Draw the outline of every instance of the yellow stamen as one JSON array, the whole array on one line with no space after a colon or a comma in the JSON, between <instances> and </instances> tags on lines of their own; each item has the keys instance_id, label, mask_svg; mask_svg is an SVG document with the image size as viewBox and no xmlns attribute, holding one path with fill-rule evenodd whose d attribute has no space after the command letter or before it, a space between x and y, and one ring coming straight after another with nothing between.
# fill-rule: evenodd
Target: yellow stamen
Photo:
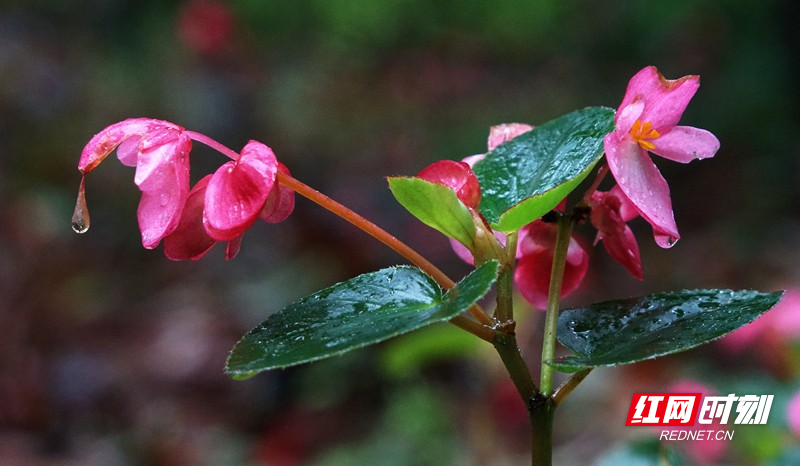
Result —
<instances>
[{"instance_id":1,"label":"yellow stamen","mask_svg":"<svg viewBox=\"0 0 800 466\"><path fill-rule=\"evenodd\" d=\"M637 120L631 127L630 133L633 138L639 145L642 149L650 151L656 148L655 143L649 141L660 137L660 133L656 130L652 128L652 123L648 121L642 123L641 120Z\"/></svg>"}]
</instances>

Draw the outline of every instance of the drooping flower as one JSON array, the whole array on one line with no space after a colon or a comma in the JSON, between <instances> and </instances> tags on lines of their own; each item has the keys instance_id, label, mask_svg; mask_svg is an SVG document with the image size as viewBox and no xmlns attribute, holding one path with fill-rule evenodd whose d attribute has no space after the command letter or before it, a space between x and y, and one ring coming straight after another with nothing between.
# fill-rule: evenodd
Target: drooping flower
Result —
<instances>
[{"instance_id":1,"label":"drooping flower","mask_svg":"<svg viewBox=\"0 0 800 466\"><path fill-rule=\"evenodd\" d=\"M278 172L289 175L288 169L278 161L270 148L258 141L250 141L239 155L202 134L189 131L170 122L146 118L134 118L110 125L92 138L84 148L78 167L84 177L116 149L118 157L123 164L136 167L135 182L142 192L138 215L143 244L148 249L154 248L165 238L165 254L173 260L200 259L216 242L227 241L226 258L230 259L237 254L243 232L259 218L269 223L276 223L288 218L294 207L294 191L276 183ZM214 174L204 177L189 191L189 154L193 139L206 144L234 160L223 164ZM85 179L81 183L72 228L81 233L88 229L88 216L84 195Z\"/></svg>"},{"instance_id":2,"label":"drooping flower","mask_svg":"<svg viewBox=\"0 0 800 466\"><path fill-rule=\"evenodd\" d=\"M224 164L213 175L209 175L200 180L191 191L179 225L173 233L165 238L165 255L172 260L196 260L203 256L218 242L227 242L225 258L230 260L237 254L243 233L259 218L269 223L277 223L287 218L294 208L294 192L278 184L276 178L279 171L289 175L288 169L278 161L270 147L256 141L250 141L243 149L239 158Z\"/></svg>"},{"instance_id":3,"label":"drooping flower","mask_svg":"<svg viewBox=\"0 0 800 466\"><path fill-rule=\"evenodd\" d=\"M138 209L138 220L144 248L154 249L163 238L176 229L189 192L189 153L191 149L191 140L182 127L165 121L146 118L135 118L125 120L107 127L91 139L84 148L78 166L79 171L85 176L116 149L119 160L125 165L136 167L134 182L143 193Z\"/></svg>"},{"instance_id":4,"label":"drooping flower","mask_svg":"<svg viewBox=\"0 0 800 466\"><path fill-rule=\"evenodd\" d=\"M670 247L680 238L674 217L668 185L647 153L651 152L671 160L684 163L697 159L713 157L719 148L719 142L715 136L706 130L685 126L676 126L689 102L699 87L699 76L686 76L676 80L667 80L652 65L640 71L630 80L624 97L615 117L615 130L604 137L604 146L608 164L620 188L642 216L652 225L656 242L662 247Z\"/></svg>"},{"instance_id":5,"label":"drooping flower","mask_svg":"<svg viewBox=\"0 0 800 466\"><path fill-rule=\"evenodd\" d=\"M522 228L519 233L518 244L518 259L514 274L514 281L524 298L536 308L544 310L547 304L558 227L556 223L550 223L538 220ZM589 261L588 249L579 238L573 235L569 242L561 291L561 297L567 296L579 287L588 271Z\"/></svg>"},{"instance_id":6,"label":"drooping flower","mask_svg":"<svg viewBox=\"0 0 800 466\"><path fill-rule=\"evenodd\" d=\"M590 218L592 224L599 230L595 242L602 241L605 248L611 257L624 266L630 274L639 280L643 280L642 264L638 246L634 234L626 223L639 215L635 208L617 185L608 192L595 191L591 196L590 203L592 208Z\"/></svg>"}]
</instances>

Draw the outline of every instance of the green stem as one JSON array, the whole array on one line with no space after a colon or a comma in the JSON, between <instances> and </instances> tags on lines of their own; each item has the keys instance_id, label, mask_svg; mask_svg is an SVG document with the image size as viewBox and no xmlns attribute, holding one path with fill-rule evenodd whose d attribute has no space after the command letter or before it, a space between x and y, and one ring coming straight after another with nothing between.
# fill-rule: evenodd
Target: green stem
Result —
<instances>
[{"instance_id":1,"label":"green stem","mask_svg":"<svg viewBox=\"0 0 800 466\"><path fill-rule=\"evenodd\" d=\"M537 396L531 399L528 406L531 425L532 457L532 466L550 466L552 463L552 444L553 422L556 405L552 398L538 393Z\"/></svg>"},{"instance_id":2,"label":"green stem","mask_svg":"<svg viewBox=\"0 0 800 466\"><path fill-rule=\"evenodd\" d=\"M537 394L537 390L531 374L519 350L515 335L512 328L505 328L496 332L496 337L492 343L496 349L514 384L523 401L527 404Z\"/></svg>"},{"instance_id":3,"label":"green stem","mask_svg":"<svg viewBox=\"0 0 800 466\"><path fill-rule=\"evenodd\" d=\"M505 262L502 266L501 270L497 283L497 308L495 312L495 318L501 325L507 322L513 322L514 317L513 312L513 294L512 289L513 271L516 257L517 239L517 232L512 232L507 235L505 249Z\"/></svg>"},{"instance_id":4,"label":"green stem","mask_svg":"<svg viewBox=\"0 0 800 466\"><path fill-rule=\"evenodd\" d=\"M555 358L556 330L560 301L560 297L568 248L570 239L572 220L570 216L560 215L558 219L558 228L549 288L544 330L540 384L541 393L548 398L553 393L553 369L545 362Z\"/></svg>"},{"instance_id":5,"label":"green stem","mask_svg":"<svg viewBox=\"0 0 800 466\"><path fill-rule=\"evenodd\" d=\"M509 268L503 268L498 277L497 284L497 307L495 311L495 319L502 325L513 322L513 296L512 287L513 269Z\"/></svg>"}]
</instances>

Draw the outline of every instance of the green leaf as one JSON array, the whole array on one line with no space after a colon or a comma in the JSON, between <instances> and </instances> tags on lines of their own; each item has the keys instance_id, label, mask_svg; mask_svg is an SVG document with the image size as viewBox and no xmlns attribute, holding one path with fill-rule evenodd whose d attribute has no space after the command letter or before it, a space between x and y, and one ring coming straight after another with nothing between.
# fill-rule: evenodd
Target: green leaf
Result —
<instances>
[{"instance_id":1,"label":"green leaf","mask_svg":"<svg viewBox=\"0 0 800 466\"><path fill-rule=\"evenodd\" d=\"M576 111L544 124L497 147L473 167L482 189L481 212L494 229L502 231L514 231L549 212L585 179L603 154L603 137L614 129L614 110L602 107L591 107Z\"/></svg>"},{"instance_id":2,"label":"green leaf","mask_svg":"<svg viewBox=\"0 0 800 466\"><path fill-rule=\"evenodd\" d=\"M469 210L458 198L455 192L447 186L414 177L389 177L388 179L391 191L400 204L419 220L449 237L457 240L470 249L474 243L475 227Z\"/></svg>"},{"instance_id":3,"label":"green leaf","mask_svg":"<svg viewBox=\"0 0 800 466\"><path fill-rule=\"evenodd\" d=\"M559 316L557 331L558 340L577 355L560 358L549 364L558 370L565 372L573 372L587 367L612 366L637 362L687 350L716 339L753 321L780 301L783 292L763 293L752 291L711 290L686 290L652 295L640 298L604 302L582 308L563 311Z\"/></svg>"},{"instance_id":4,"label":"green leaf","mask_svg":"<svg viewBox=\"0 0 800 466\"><path fill-rule=\"evenodd\" d=\"M226 373L237 379L248 378L262 371L296 365L336 355L385 340L437 322L448 320L464 311L486 294L496 279L499 266L497 261L488 261L469 274L445 294L434 280L418 268L404 266L388 268L358 276L301 299L269 317L266 321L251 330L234 346L226 365Z\"/></svg>"}]
</instances>

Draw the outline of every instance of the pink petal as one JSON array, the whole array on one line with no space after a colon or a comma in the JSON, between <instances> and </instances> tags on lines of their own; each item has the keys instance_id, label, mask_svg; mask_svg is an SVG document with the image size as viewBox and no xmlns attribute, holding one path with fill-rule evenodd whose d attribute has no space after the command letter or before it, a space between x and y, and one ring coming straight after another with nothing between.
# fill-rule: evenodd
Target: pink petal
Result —
<instances>
[{"instance_id":1,"label":"pink petal","mask_svg":"<svg viewBox=\"0 0 800 466\"><path fill-rule=\"evenodd\" d=\"M117 148L117 156L122 164L131 167L135 167L137 164L141 139L141 137L130 137L124 140Z\"/></svg>"},{"instance_id":2,"label":"pink petal","mask_svg":"<svg viewBox=\"0 0 800 466\"><path fill-rule=\"evenodd\" d=\"M490 133L488 139L488 150L490 151L494 150L497 146L533 129L533 126L520 123L508 123L492 126L490 129Z\"/></svg>"},{"instance_id":3,"label":"pink petal","mask_svg":"<svg viewBox=\"0 0 800 466\"><path fill-rule=\"evenodd\" d=\"M518 245L522 251L522 256L518 261L514 273L514 281L524 298L534 306L540 309L546 309L553 258L553 247L555 243L557 232L557 225L536 221L525 227L527 231L524 240ZM562 285L561 296L566 296L577 289L582 282L588 270L589 262L589 257L586 247L572 237L569 246Z\"/></svg>"},{"instance_id":4,"label":"pink petal","mask_svg":"<svg viewBox=\"0 0 800 466\"><path fill-rule=\"evenodd\" d=\"M467 163L448 160L442 160L432 164L420 171L417 176L418 177L431 182L442 184L449 187L454 191L461 202L469 208L476 209L480 201L481 195L481 191L479 183L476 177Z\"/></svg>"},{"instance_id":5,"label":"pink petal","mask_svg":"<svg viewBox=\"0 0 800 466\"><path fill-rule=\"evenodd\" d=\"M138 210L139 225L142 235L144 248L154 248L163 237L171 233L177 226L189 192L189 152L191 148L191 140L182 133L170 128L163 131L159 128L151 133L145 134L141 139L137 168L134 180L142 192L142 197Z\"/></svg>"},{"instance_id":6,"label":"pink petal","mask_svg":"<svg viewBox=\"0 0 800 466\"><path fill-rule=\"evenodd\" d=\"M541 253L526 255L518 261L514 271L514 282L522 295L531 305L538 309L542 310L546 310L549 288L549 284L553 258L552 255L543 250Z\"/></svg>"},{"instance_id":7,"label":"pink petal","mask_svg":"<svg viewBox=\"0 0 800 466\"><path fill-rule=\"evenodd\" d=\"M143 247L150 249L155 248L163 237L173 232L177 227L188 196L189 175L188 166L170 165L165 165L159 177L160 184L154 189L142 191L142 197L139 204L137 213L139 226L142 237Z\"/></svg>"},{"instance_id":8,"label":"pink petal","mask_svg":"<svg viewBox=\"0 0 800 466\"><path fill-rule=\"evenodd\" d=\"M699 76L685 76L676 80L666 80L655 67L651 66L643 69L630 80L626 93L620 108L624 108L638 99L644 99L645 107L641 114L639 119L644 122L651 122L654 129L663 135L677 124L689 102L699 87Z\"/></svg>"},{"instance_id":9,"label":"pink petal","mask_svg":"<svg viewBox=\"0 0 800 466\"><path fill-rule=\"evenodd\" d=\"M238 160L225 163L213 174L206 191L205 202L205 211L206 229L213 238L220 241L229 241L242 234L255 220L264 207L268 197L274 186L277 170L277 161L271 149L265 145L256 141L250 141L243 149Z\"/></svg>"},{"instance_id":10,"label":"pink petal","mask_svg":"<svg viewBox=\"0 0 800 466\"><path fill-rule=\"evenodd\" d=\"M615 121L616 131L623 133L628 133L631 129L634 123L638 120L644 108L644 99L640 96L627 105L620 107L619 111L615 114Z\"/></svg>"},{"instance_id":11,"label":"pink petal","mask_svg":"<svg viewBox=\"0 0 800 466\"><path fill-rule=\"evenodd\" d=\"M638 210L641 215L651 224L657 244L663 248L671 247L680 238L676 225L670 198L669 187L657 168L644 150L629 137L614 132L607 135L604 139L604 144L609 167L622 191Z\"/></svg>"},{"instance_id":12,"label":"pink petal","mask_svg":"<svg viewBox=\"0 0 800 466\"><path fill-rule=\"evenodd\" d=\"M189 194L177 228L169 235L164 238L164 253L170 260L197 260L206 254L214 245L217 241L210 237L203 226L203 213L205 192L212 175L207 175L194 186Z\"/></svg>"},{"instance_id":13,"label":"pink petal","mask_svg":"<svg viewBox=\"0 0 800 466\"><path fill-rule=\"evenodd\" d=\"M275 188L270 192L265 205L260 215L261 219L268 223L278 223L286 219L293 212L295 204L295 193L290 189L276 182ZM291 176L291 174L286 166L278 161L278 172Z\"/></svg>"},{"instance_id":14,"label":"pink petal","mask_svg":"<svg viewBox=\"0 0 800 466\"><path fill-rule=\"evenodd\" d=\"M665 134L654 140L655 148L651 151L656 154L671 160L682 163L687 163L697 159L703 159L713 157L721 145L718 140L713 134L708 131L692 127L684 126L675 126L672 130Z\"/></svg>"},{"instance_id":15,"label":"pink petal","mask_svg":"<svg viewBox=\"0 0 800 466\"><path fill-rule=\"evenodd\" d=\"M85 174L91 171L110 154L113 150L125 140L133 136L140 136L144 134L151 125L154 120L146 118L132 118L108 126L91 138L84 148L78 165L78 169Z\"/></svg>"},{"instance_id":16,"label":"pink petal","mask_svg":"<svg viewBox=\"0 0 800 466\"><path fill-rule=\"evenodd\" d=\"M615 185L607 194L616 198L619 203L618 209L620 218L623 222L627 222L635 218L639 217L639 212L631 201L627 197L618 185Z\"/></svg>"},{"instance_id":17,"label":"pink petal","mask_svg":"<svg viewBox=\"0 0 800 466\"><path fill-rule=\"evenodd\" d=\"M135 184L143 191L158 190L164 183L163 177L170 176L169 172L171 167L186 173L186 182L185 189L188 194L189 155L191 148L191 139L182 132L169 128L156 128L141 137L134 179Z\"/></svg>"},{"instance_id":18,"label":"pink petal","mask_svg":"<svg viewBox=\"0 0 800 466\"><path fill-rule=\"evenodd\" d=\"M616 186L615 188L608 192L594 192L591 198L592 208L590 218L591 222L598 230L598 240L602 240L605 248L611 257L626 268L631 275L640 280L644 279L638 245L634 235L621 214L622 206L629 201Z\"/></svg>"}]
</instances>

